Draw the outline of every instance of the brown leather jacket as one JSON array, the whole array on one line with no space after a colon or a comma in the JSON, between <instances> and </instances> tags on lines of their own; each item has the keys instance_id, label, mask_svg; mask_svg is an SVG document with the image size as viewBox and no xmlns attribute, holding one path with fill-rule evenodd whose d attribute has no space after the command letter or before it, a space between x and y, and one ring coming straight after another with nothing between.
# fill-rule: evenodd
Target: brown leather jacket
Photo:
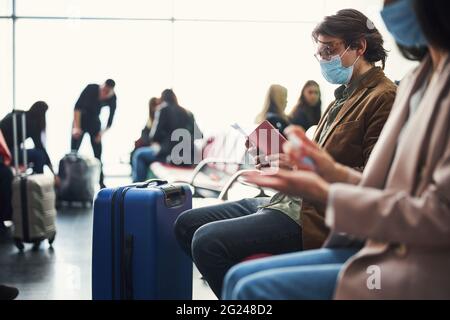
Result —
<instances>
[{"instance_id":1,"label":"brown leather jacket","mask_svg":"<svg viewBox=\"0 0 450 320\"><path fill-rule=\"evenodd\" d=\"M381 68L373 67L361 81L358 86L342 107L320 145L338 162L362 172L376 143L390 112L395 99L397 86L387 78ZM329 231L324 222L325 212L304 201L301 214L302 236L304 250L320 248L327 238ZM319 123L314 139L317 143L327 121L329 109L334 105L334 101L326 110Z\"/></svg>"}]
</instances>

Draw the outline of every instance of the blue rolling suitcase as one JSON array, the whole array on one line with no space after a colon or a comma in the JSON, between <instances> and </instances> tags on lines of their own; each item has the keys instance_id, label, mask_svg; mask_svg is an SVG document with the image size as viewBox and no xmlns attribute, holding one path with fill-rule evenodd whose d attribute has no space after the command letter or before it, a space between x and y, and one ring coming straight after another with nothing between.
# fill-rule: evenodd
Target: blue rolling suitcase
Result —
<instances>
[{"instance_id":1,"label":"blue rolling suitcase","mask_svg":"<svg viewBox=\"0 0 450 320\"><path fill-rule=\"evenodd\" d=\"M189 186L180 184L170 185L160 180L155 180L144 183L113 189L103 189L98 193L94 202L93 246L92 259L92 299L100 300L192 300L192 261L181 249L176 241L173 229L174 223L179 214L192 207L192 196Z\"/></svg>"}]
</instances>

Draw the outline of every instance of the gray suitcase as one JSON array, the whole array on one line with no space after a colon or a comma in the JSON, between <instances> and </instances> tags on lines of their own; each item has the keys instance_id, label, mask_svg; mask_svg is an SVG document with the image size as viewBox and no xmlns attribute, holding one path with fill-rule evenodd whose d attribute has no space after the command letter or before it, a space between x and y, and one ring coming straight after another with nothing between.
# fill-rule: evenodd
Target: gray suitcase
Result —
<instances>
[{"instance_id":1,"label":"gray suitcase","mask_svg":"<svg viewBox=\"0 0 450 320\"><path fill-rule=\"evenodd\" d=\"M24 243L34 243L34 248L38 248L42 241L48 239L50 246L55 239L56 231L56 214L55 203L56 199L53 178L40 174L35 175L19 174L19 170L17 136L17 116L21 114L22 122L22 143L26 138L26 124L25 113L21 112L14 112L13 119L13 128L15 137L14 150L14 158L17 176L14 178L12 191L13 191L12 201L14 230L14 240L17 247L20 251L24 249ZM25 148L24 147L23 160L25 167L27 164L27 160Z\"/></svg>"}]
</instances>

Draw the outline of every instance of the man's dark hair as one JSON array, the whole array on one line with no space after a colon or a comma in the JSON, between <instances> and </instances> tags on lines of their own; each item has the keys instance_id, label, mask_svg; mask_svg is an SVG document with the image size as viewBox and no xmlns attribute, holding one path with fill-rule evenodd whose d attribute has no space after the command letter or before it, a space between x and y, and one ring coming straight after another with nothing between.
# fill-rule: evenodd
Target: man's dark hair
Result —
<instances>
[{"instance_id":1,"label":"man's dark hair","mask_svg":"<svg viewBox=\"0 0 450 320\"><path fill-rule=\"evenodd\" d=\"M111 79L107 79L109 80L106 80L105 84L106 86L111 88L115 88L116 83L115 82L115 81Z\"/></svg>"},{"instance_id":2,"label":"man's dark hair","mask_svg":"<svg viewBox=\"0 0 450 320\"><path fill-rule=\"evenodd\" d=\"M177 98L173 90L171 89L167 89L163 91L161 96L161 100L171 105L179 106Z\"/></svg>"},{"instance_id":3,"label":"man's dark hair","mask_svg":"<svg viewBox=\"0 0 450 320\"><path fill-rule=\"evenodd\" d=\"M327 16L314 30L312 34L313 38L317 42L320 35L328 36L342 39L347 47L354 49L359 49L359 40L365 39L367 43L367 48L363 58L370 63L375 63L381 61L383 69L387 58L387 52L384 47L384 41L382 36L378 29L373 24L363 13L353 9L345 9L338 11L336 15Z\"/></svg>"},{"instance_id":4,"label":"man's dark hair","mask_svg":"<svg viewBox=\"0 0 450 320\"><path fill-rule=\"evenodd\" d=\"M450 4L448 1L440 0L414 0L413 5L415 11L420 25L423 32L430 44L448 52L450 49L450 21L448 18L448 13L450 10ZM422 60L428 53L428 47L417 47L409 48L399 45L401 51L405 58L412 60Z\"/></svg>"}]
</instances>

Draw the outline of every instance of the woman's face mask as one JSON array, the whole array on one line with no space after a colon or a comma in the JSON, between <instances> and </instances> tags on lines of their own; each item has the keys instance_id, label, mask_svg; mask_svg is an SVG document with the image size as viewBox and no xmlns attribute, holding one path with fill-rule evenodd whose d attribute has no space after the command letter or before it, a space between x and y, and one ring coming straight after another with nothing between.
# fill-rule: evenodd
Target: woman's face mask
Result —
<instances>
[{"instance_id":1,"label":"woman's face mask","mask_svg":"<svg viewBox=\"0 0 450 320\"><path fill-rule=\"evenodd\" d=\"M321 68L322 74L326 80L332 84L339 84L341 85L349 83L353 75L354 67L358 60L359 60L360 56L356 59L354 63L349 67L345 67L342 62L342 58L348 51L350 48L349 46L341 55L337 55L332 57L328 60L319 60Z\"/></svg>"},{"instance_id":2,"label":"woman's face mask","mask_svg":"<svg viewBox=\"0 0 450 320\"><path fill-rule=\"evenodd\" d=\"M391 4L386 5L385 8L380 12L388 31L392 34L398 44L410 48L427 46L428 44L426 37L423 33L418 21L417 16L414 10L412 0L399 0Z\"/></svg>"}]
</instances>

